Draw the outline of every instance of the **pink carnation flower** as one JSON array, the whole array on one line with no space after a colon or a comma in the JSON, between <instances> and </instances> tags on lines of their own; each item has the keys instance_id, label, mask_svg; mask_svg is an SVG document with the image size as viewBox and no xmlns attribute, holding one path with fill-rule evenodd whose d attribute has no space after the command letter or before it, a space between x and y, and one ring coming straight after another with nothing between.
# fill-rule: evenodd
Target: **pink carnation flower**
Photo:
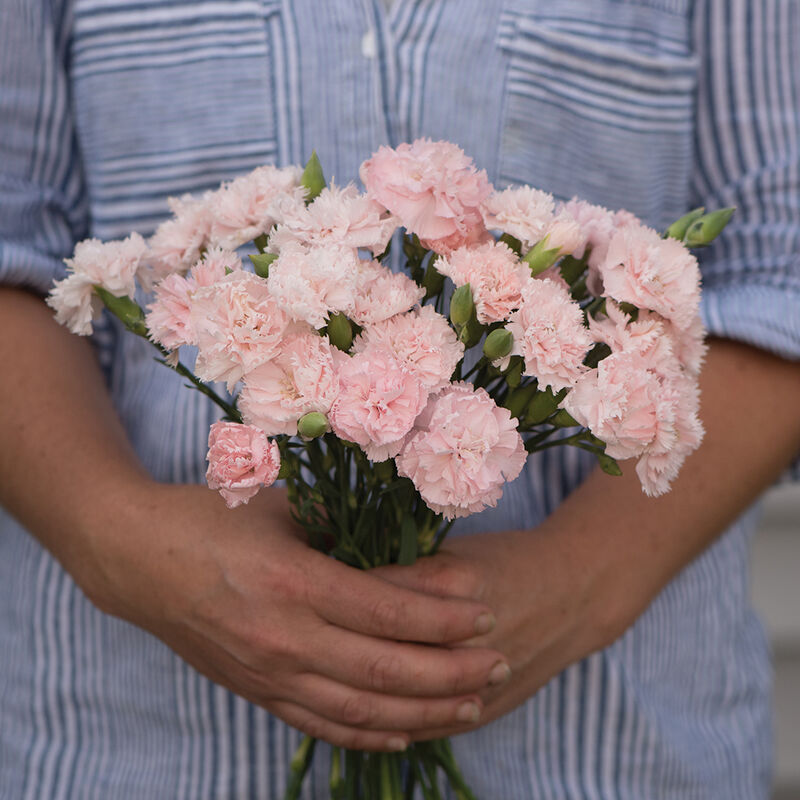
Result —
<instances>
[{"instance_id":1,"label":"pink carnation flower","mask_svg":"<svg viewBox=\"0 0 800 800\"><path fill-rule=\"evenodd\" d=\"M440 253L449 252L457 247L480 242L488 237L480 211L481 204L492 191L485 171L476 171L473 163L456 144L419 139L411 144L403 143L395 149L382 147L360 167L360 176L367 189L367 194L397 216L409 232L416 233L423 245Z\"/></svg>"},{"instance_id":2,"label":"pink carnation flower","mask_svg":"<svg viewBox=\"0 0 800 800\"><path fill-rule=\"evenodd\" d=\"M393 272L376 261L360 261L358 278L355 289L351 319L361 326L369 326L388 319L396 315L407 311L423 299L425 290L405 274Z\"/></svg>"},{"instance_id":3,"label":"pink carnation flower","mask_svg":"<svg viewBox=\"0 0 800 800\"><path fill-rule=\"evenodd\" d=\"M510 188L500 192L495 192L485 200L480 209L487 228L510 234L521 242L524 250L528 250L544 237L553 218L554 202L552 195L528 186Z\"/></svg>"},{"instance_id":4,"label":"pink carnation flower","mask_svg":"<svg viewBox=\"0 0 800 800\"><path fill-rule=\"evenodd\" d=\"M375 347L342 359L338 371L340 392L330 411L329 419L333 430L339 438L359 444L371 461L382 461L394 456L398 453L417 416L425 405L428 393L417 378L404 368L388 350Z\"/></svg>"},{"instance_id":5,"label":"pink carnation flower","mask_svg":"<svg viewBox=\"0 0 800 800\"><path fill-rule=\"evenodd\" d=\"M586 353L592 345L592 339L588 330L583 323L583 314L578 304L573 301L565 287L547 279L530 281L524 286L522 307L511 315L507 328L514 337L513 355L522 355L525 361L525 374L536 377L544 388L547 384L557 391L574 385L585 368L582 363Z\"/></svg>"},{"instance_id":6,"label":"pink carnation flower","mask_svg":"<svg viewBox=\"0 0 800 800\"><path fill-rule=\"evenodd\" d=\"M674 423L674 438L669 448L659 447L649 447L637 462L636 470L644 492L651 496L658 496L667 492L675 479L686 457L699 447L704 436L704 430L699 417L699 392L696 382L686 378L678 378L672 383L671 392L675 404Z\"/></svg>"},{"instance_id":7,"label":"pink carnation flower","mask_svg":"<svg viewBox=\"0 0 800 800\"><path fill-rule=\"evenodd\" d=\"M297 421L305 414L314 411L327 414L338 393L338 379L335 373L334 362L329 341L315 333L307 332L286 339L275 357L245 375L243 389L239 397L239 407L245 421L272 435L284 434L293 435L297 434Z\"/></svg>"},{"instance_id":8,"label":"pink carnation flower","mask_svg":"<svg viewBox=\"0 0 800 800\"><path fill-rule=\"evenodd\" d=\"M198 288L210 286L224 278L228 270L237 271L243 269L239 257L233 252L212 248L204 256L192 269L187 277L174 273L169 275L155 287L155 298L148 308L146 322L151 338L169 350L173 350L185 344L197 344L197 339L191 324L191 297Z\"/></svg>"},{"instance_id":9,"label":"pink carnation flower","mask_svg":"<svg viewBox=\"0 0 800 800\"><path fill-rule=\"evenodd\" d=\"M449 383L452 373L464 354L464 345L460 342L447 320L428 305L407 313L398 315L383 322L367 327L356 339L353 346L354 352L359 353L376 347L389 350L406 369L417 378L426 390L433 391Z\"/></svg>"},{"instance_id":10,"label":"pink carnation flower","mask_svg":"<svg viewBox=\"0 0 800 800\"><path fill-rule=\"evenodd\" d=\"M681 242L670 238L662 239L658 232L644 226L628 226L616 232L609 243L606 257L600 267L605 294L619 301L631 303L638 307L654 311L673 322L680 330L690 326L698 312L700 289L700 273L696 259Z\"/></svg>"},{"instance_id":11,"label":"pink carnation flower","mask_svg":"<svg viewBox=\"0 0 800 800\"><path fill-rule=\"evenodd\" d=\"M384 208L367 195L359 193L356 187L351 184L343 188L332 186L326 187L310 205L298 204L287 209L279 225L270 236L270 251L277 253L290 241L315 246L333 245L354 248L365 248L376 254L383 253L399 223L397 218L387 214Z\"/></svg>"},{"instance_id":12,"label":"pink carnation flower","mask_svg":"<svg viewBox=\"0 0 800 800\"><path fill-rule=\"evenodd\" d=\"M174 216L160 224L149 241L150 253L149 262L153 272L153 280L159 280L174 272L183 274L199 260L201 251L208 243L211 221L207 199L208 193L202 199L187 194L180 198L170 197L167 202Z\"/></svg>"},{"instance_id":13,"label":"pink carnation flower","mask_svg":"<svg viewBox=\"0 0 800 800\"><path fill-rule=\"evenodd\" d=\"M279 303L270 295L266 281L247 271L236 271L209 287L198 288L192 296L190 324L196 335L199 350L195 370L196 375L204 381L226 380L230 390L243 375L277 355L284 337L297 330Z\"/></svg>"},{"instance_id":14,"label":"pink carnation flower","mask_svg":"<svg viewBox=\"0 0 800 800\"><path fill-rule=\"evenodd\" d=\"M459 249L436 261L436 270L451 278L456 286L470 284L478 321L483 324L505 321L513 311L521 306L523 287L532 280L529 268L520 262L512 250L504 244L492 242L478 247Z\"/></svg>"},{"instance_id":15,"label":"pink carnation flower","mask_svg":"<svg viewBox=\"0 0 800 800\"><path fill-rule=\"evenodd\" d=\"M359 260L356 251L350 248L332 246L307 248L298 243L287 243L270 267L268 281L269 289L273 296L294 319L304 321L316 328L325 326L330 311L352 315L359 271Z\"/></svg>"},{"instance_id":16,"label":"pink carnation flower","mask_svg":"<svg viewBox=\"0 0 800 800\"><path fill-rule=\"evenodd\" d=\"M56 320L69 328L71 332L81 335L89 335L92 331L92 320L98 318L104 306L94 290L95 285L101 287L116 297L133 297L136 290L136 278L148 254L148 248L143 238L136 232L123 240L104 243L96 239L88 239L77 243L72 259L64 259L70 274L66 278L56 283L47 300L48 305L56 311Z\"/></svg>"},{"instance_id":17,"label":"pink carnation flower","mask_svg":"<svg viewBox=\"0 0 800 800\"><path fill-rule=\"evenodd\" d=\"M228 249L234 249L269 231L275 223L281 221L283 214L304 207L305 188L299 185L303 170L296 166L281 168L266 164L224 185L206 199L211 218L210 241Z\"/></svg>"},{"instance_id":18,"label":"pink carnation flower","mask_svg":"<svg viewBox=\"0 0 800 800\"><path fill-rule=\"evenodd\" d=\"M424 411L417 420L414 430L396 460L398 473L411 480L428 506L449 519L466 516L496 505L502 494L503 484L516 478L523 468L527 454L522 439L508 410L497 406L484 389L475 389L468 383L455 383L430 398Z\"/></svg>"},{"instance_id":19,"label":"pink carnation flower","mask_svg":"<svg viewBox=\"0 0 800 800\"><path fill-rule=\"evenodd\" d=\"M211 426L208 443L209 449L207 457L209 464L206 476L208 487L219 491L228 507L232 508L246 503L264 486L269 486L275 481L280 469L280 452L276 443L269 440L264 432L252 426L228 422L216 422Z\"/></svg>"}]
</instances>

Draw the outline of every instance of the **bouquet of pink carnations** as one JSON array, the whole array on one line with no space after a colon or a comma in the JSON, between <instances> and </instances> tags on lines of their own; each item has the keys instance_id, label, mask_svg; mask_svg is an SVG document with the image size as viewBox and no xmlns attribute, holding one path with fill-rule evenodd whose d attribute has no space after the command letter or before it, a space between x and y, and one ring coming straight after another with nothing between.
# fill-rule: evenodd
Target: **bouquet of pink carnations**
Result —
<instances>
[{"instance_id":1,"label":"bouquet of pink carnations","mask_svg":"<svg viewBox=\"0 0 800 800\"><path fill-rule=\"evenodd\" d=\"M233 507L249 501L261 487L285 478L294 514L314 547L358 568L413 561L437 550L453 520L497 504L505 483L518 477L530 452L571 445L595 454L603 471L620 474L616 459L637 458L636 470L646 494L663 494L702 437L697 378L704 352L703 329L698 314L700 275L690 247L708 244L725 226L733 210L692 211L660 234L626 211L615 212L575 199L557 205L549 194L527 186L497 191L456 145L420 139L393 149L382 147L360 167L365 194L353 186L327 186L316 155L304 168L264 166L200 197L171 199L172 215L147 242L136 233L121 242L82 241L48 300L59 320L77 334L91 334L93 317L105 306L132 332L153 342L164 362L219 405L225 417L210 428L207 481ZM413 744L404 754L332 753L332 798L409 798L417 785L426 798L438 798L437 771L442 770L460 798L472 798L446 740ZM306 738L294 758L287 798L297 797L313 755L314 741ZM198 348L193 368L179 361L185 344ZM246 269L236 251L250 241L255 244ZM134 300L137 285L152 296L145 310Z\"/></svg>"}]
</instances>

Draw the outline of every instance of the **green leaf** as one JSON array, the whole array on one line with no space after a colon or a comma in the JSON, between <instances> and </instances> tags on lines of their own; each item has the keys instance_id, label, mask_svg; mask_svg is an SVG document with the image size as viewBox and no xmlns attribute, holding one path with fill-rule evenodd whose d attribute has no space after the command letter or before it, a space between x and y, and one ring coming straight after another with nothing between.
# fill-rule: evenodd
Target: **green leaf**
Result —
<instances>
[{"instance_id":1,"label":"green leaf","mask_svg":"<svg viewBox=\"0 0 800 800\"><path fill-rule=\"evenodd\" d=\"M397 563L406 566L414 564L417 558L418 540L418 531L416 523L413 516L405 516L402 520L400 534L400 545Z\"/></svg>"},{"instance_id":2,"label":"green leaf","mask_svg":"<svg viewBox=\"0 0 800 800\"><path fill-rule=\"evenodd\" d=\"M579 426L579 423L564 409L559 409L552 417L550 420L552 424L563 428Z\"/></svg>"},{"instance_id":3,"label":"green leaf","mask_svg":"<svg viewBox=\"0 0 800 800\"><path fill-rule=\"evenodd\" d=\"M521 418L531 400L537 391L537 384L535 382L513 389L508 395L502 405L508 409L512 417Z\"/></svg>"},{"instance_id":4,"label":"green leaf","mask_svg":"<svg viewBox=\"0 0 800 800\"><path fill-rule=\"evenodd\" d=\"M442 289L444 288L445 276L440 273L436 268L434 259L432 259L425 271L421 286L426 289L425 299L433 297L441 293Z\"/></svg>"},{"instance_id":5,"label":"green leaf","mask_svg":"<svg viewBox=\"0 0 800 800\"><path fill-rule=\"evenodd\" d=\"M511 389L518 387L521 382L522 373L524 368L524 359L520 356L512 356L508 367L505 373L506 382Z\"/></svg>"},{"instance_id":6,"label":"green leaf","mask_svg":"<svg viewBox=\"0 0 800 800\"><path fill-rule=\"evenodd\" d=\"M521 255L522 246L520 240L513 236L507 233L503 233L499 240L499 242L504 244L510 248L517 256Z\"/></svg>"},{"instance_id":7,"label":"green leaf","mask_svg":"<svg viewBox=\"0 0 800 800\"><path fill-rule=\"evenodd\" d=\"M597 454L597 459L601 469L607 474L614 476L622 476L622 471L616 460L604 453Z\"/></svg>"},{"instance_id":8,"label":"green leaf","mask_svg":"<svg viewBox=\"0 0 800 800\"><path fill-rule=\"evenodd\" d=\"M255 255L249 255L249 257L254 266L255 272L259 277L267 279L269 273L269 269L272 263L278 258L277 254L267 253L260 253Z\"/></svg>"},{"instance_id":9,"label":"green leaf","mask_svg":"<svg viewBox=\"0 0 800 800\"><path fill-rule=\"evenodd\" d=\"M538 424L545 421L549 417L557 410L559 400L549 387L543 391L540 391L535 394L532 400L528 405L524 415L524 422L527 424Z\"/></svg>"},{"instance_id":10,"label":"green leaf","mask_svg":"<svg viewBox=\"0 0 800 800\"><path fill-rule=\"evenodd\" d=\"M570 255L568 255L563 258L559 267L560 272L565 281L571 285L582 275L586 268L586 263L584 259L579 260Z\"/></svg>"},{"instance_id":11,"label":"green leaf","mask_svg":"<svg viewBox=\"0 0 800 800\"><path fill-rule=\"evenodd\" d=\"M326 183L320 161L314 149L305 167L301 179L301 185L307 188L306 200L306 204L310 204L322 191L326 187Z\"/></svg>"}]
</instances>

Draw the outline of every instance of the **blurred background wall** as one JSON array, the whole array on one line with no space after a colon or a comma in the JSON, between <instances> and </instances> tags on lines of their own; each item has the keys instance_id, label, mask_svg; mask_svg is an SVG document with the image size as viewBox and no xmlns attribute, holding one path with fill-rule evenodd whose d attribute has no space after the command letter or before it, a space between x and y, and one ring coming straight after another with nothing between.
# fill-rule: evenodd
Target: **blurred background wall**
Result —
<instances>
[{"instance_id":1,"label":"blurred background wall","mask_svg":"<svg viewBox=\"0 0 800 800\"><path fill-rule=\"evenodd\" d=\"M774 696L776 747L776 767L774 800L800 800L800 484L775 487L767 496L761 529L754 543L753 562L753 597L765 623L772 643L775 669L775 692Z\"/></svg>"}]
</instances>

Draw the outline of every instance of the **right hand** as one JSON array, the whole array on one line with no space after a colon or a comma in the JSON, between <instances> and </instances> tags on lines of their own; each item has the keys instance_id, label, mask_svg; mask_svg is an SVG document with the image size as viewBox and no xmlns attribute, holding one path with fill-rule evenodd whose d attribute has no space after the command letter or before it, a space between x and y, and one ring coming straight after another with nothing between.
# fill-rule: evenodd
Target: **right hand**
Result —
<instances>
[{"instance_id":1,"label":"right hand","mask_svg":"<svg viewBox=\"0 0 800 800\"><path fill-rule=\"evenodd\" d=\"M90 535L90 554L76 578L98 607L150 631L205 676L266 709L307 734L344 747L367 750L402 750L415 730L463 722L465 730L476 722L482 706L478 691L507 677L506 659L496 650L455 646L492 626L493 614L485 604L468 600L438 598L400 587L340 563L310 548L291 517L284 490L266 489L247 505L230 511L218 495L204 487L154 484L148 480L131 502L130 513Z\"/></svg>"}]
</instances>

